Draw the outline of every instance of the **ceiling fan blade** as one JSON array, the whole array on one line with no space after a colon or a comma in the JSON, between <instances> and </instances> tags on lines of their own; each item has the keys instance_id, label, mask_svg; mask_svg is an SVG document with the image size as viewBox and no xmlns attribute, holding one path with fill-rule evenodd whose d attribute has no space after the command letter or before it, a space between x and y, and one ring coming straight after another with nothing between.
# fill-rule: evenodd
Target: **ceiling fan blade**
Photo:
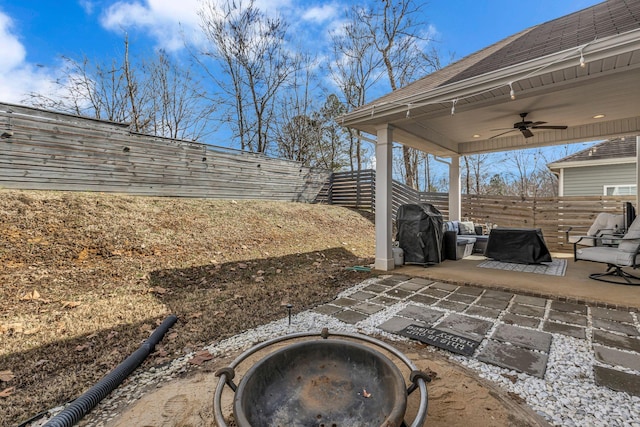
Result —
<instances>
[{"instance_id":1,"label":"ceiling fan blade","mask_svg":"<svg viewBox=\"0 0 640 427\"><path fill-rule=\"evenodd\" d=\"M532 132L528 129L520 129L525 138L529 138L534 136Z\"/></svg>"},{"instance_id":2,"label":"ceiling fan blade","mask_svg":"<svg viewBox=\"0 0 640 427\"><path fill-rule=\"evenodd\" d=\"M512 127L508 128L504 128L490 129L491 132L498 131L514 130L514 128Z\"/></svg>"},{"instance_id":3,"label":"ceiling fan blade","mask_svg":"<svg viewBox=\"0 0 640 427\"><path fill-rule=\"evenodd\" d=\"M519 129L512 129L507 131L491 137L488 139L493 139L506 134L517 130Z\"/></svg>"},{"instance_id":4,"label":"ceiling fan blade","mask_svg":"<svg viewBox=\"0 0 640 427\"><path fill-rule=\"evenodd\" d=\"M535 127L546 123L548 122L541 121L537 121L539 122L534 122L529 125L529 127Z\"/></svg>"},{"instance_id":5,"label":"ceiling fan blade","mask_svg":"<svg viewBox=\"0 0 640 427\"><path fill-rule=\"evenodd\" d=\"M555 126L549 125L551 126L532 126L532 128L537 129L561 129L563 130L568 128L568 126Z\"/></svg>"}]
</instances>

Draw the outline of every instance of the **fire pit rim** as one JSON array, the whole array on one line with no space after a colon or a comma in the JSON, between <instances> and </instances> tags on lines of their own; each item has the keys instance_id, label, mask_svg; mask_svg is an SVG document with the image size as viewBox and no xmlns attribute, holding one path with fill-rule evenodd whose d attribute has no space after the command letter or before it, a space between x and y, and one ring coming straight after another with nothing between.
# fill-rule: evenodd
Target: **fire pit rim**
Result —
<instances>
[{"instance_id":1,"label":"fire pit rim","mask_svg":"<svg viewBox=\"0 0 640 427\"><path fill-rule=\"evenodd\" d=\"M401 361L411 370L413 384L409 389L420 389L420 403L417 414L409 427L419 427L423 426L427 416L428 402L428 395L425 378L425 375L412 375L419 372L414 363L404 354L390 345L378 339L364 335L354 333L340 332L329 334L327 328L323 328L322 332L303 332L290 334L274 338L255 345L242 353L227 367L219 370L216 374L220 378L216 387L214 397L214 417L217 424L221 427L227 427L222 411L221 399L224 386L227 385L235 392L237 386L232 382L235 374L234 369L250 356L259 351L273 345L284 341L302 338L316 338L319 336L325 339L332 337L341 337L364 341L382 348L392 354Z\"/></svg>"}]
</instances>

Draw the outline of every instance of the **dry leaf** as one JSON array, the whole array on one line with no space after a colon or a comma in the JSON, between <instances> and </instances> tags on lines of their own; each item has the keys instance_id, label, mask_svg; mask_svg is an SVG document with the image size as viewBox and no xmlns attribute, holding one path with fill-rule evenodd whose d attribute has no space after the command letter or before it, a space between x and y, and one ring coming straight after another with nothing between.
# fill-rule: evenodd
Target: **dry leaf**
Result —
<instances>
[{"instance_id":1,"label":"dry leaf","mask_svg":"<svg viewBox=\"0 0 640 427\"><path fill-rule=\"evenodd\" d=\"M85 248L78 254L77 259L78 261L82 261L86 259L88 257L88 253L89 253L87 248Z\"/></svg>"},{"instance_id":2,"label":"dry leaf","mask_svg":"<svg viewBox=\"0 0 640 427\"><path fill-rule=\"evenodd\" d=\"M116 331L110 331L108 335L107 336L107 340L110 340L114 338L118 335L118 332Z\"/></svg>"},{"instance_id":3,"label":"dry leaf","mask_svg":"<svg viewBox=\"0 0 640 427\"><path fill-rule=\"evenodd\" d=\"M72 301L62 301L62 307L65 308L74 308L82 304L80 303L82 302Z\"/></svg>"},{"instance_id":4,"label":"dry leaf","mask_svg":"<svg viewBox=\"0 0 640 427\"><path fill-rule=\"evenodd\" d=\"M89 347L88 343L83 345L80 345L76 346L75 350L78 352L84 351L88 349Z\"/></svg>"},{"instance_id":5,"label":"dry leaf","mask_svg":"<svg viewBox=\"0 0 640 427\"><path fill-rule=\"evenodd\" d=\"M193 313L188 316L190 319L194 319L198 318L202 316L202 312L196 312L198 313Z\"/></svg>"},{"instance_id":6,"label":"dry leaf","mask_svg":"<svg viewBox=\"0 0 640 427\"><path fill-rule=\"evenodd\" d=\"M15 387L10 387L0 391L0 397L8 397L14 393Z\"/></svg>"},{"instance_id":7,"label":"dry leaf","mask_svg":"<svg viewBox=\"0 0 640 427\"><path fill-rule=\"evenodd\" d=\"M158 287L153 287L148 289L150 293L164 294L168 291L167 290L166 288Z\"/></svg>"},{"instance_id":8,"label":"dry leaf","mask_svg":"<svg viewBox=\"0 0 640 427\"><path fill-rule=\"evenodd\" d=\"M174 340L178 337L178 333L176 332L169 333L171 334L166 335L166 339L169 340Z\"/></svg>"},{"instance_id":9,"label":"dry leaf","mask_svg":"<svg viewBox=\"0 0 640 427\"><path fill-rule=\"evenodd\" d=\"M239 267L237 268L244 269L248 268L248 265L244 263L240 263L236 266Z\"/></svg>"},{"instance_id":10,"label":"dry leaf","mask_svg":"<svg viewBox=\"0 0 640 427\"><path fill-rule=\"evenodd\" d=\"M0 371L0 381L7 382L11 381L16 376L10 370L6 370L4 371Z\"/></svg>"},{"instance_id":11,"label":"dry leaf","mask_svg":"<svg viewBox=\"0 0 640 427\"><path fill-rule=\"evenodd\" d=\"M205 362L213 359L213 355L208 351L207 350L203 350L196 353L194 357L188 361L192 364L196 365L200 365Z\"/></svg>"},{"instance_id":12,"label":"dry leaf","mask_svg":"<svg viewBox=\"0 0 640 427\"><path fill-rule=\"evenodd\" d=\"M255 278L255 282L264 282L264 276L259 276Z\"/></svg>"},{"instance_id":13,"label":"dry leaf","mask_svg":"<svg viewBox=\"0 0 640 427\"><path fill-rule=\"evenodd\" d=\"M29 292L21 297L20 300L24 301L35 300L41 299L41 296L37 290L33 290L32 292Z\"/></svg>"}]
</instances>

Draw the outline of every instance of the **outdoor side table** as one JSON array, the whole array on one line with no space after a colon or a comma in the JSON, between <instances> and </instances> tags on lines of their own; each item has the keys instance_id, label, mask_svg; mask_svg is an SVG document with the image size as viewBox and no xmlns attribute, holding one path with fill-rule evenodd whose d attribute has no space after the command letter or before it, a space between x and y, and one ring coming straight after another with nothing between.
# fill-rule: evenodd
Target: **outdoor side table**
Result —
<instances>
[{"instance_id":1,"label":"outdoor side table","mask_svg":"<svg viewBox=\"0 0 640 427\"><path fill-rule=\"evenodd\" d=\"M496 228L491 230L487 244L485 256L498 261L515 263L530 264L538 264L542 262L551 262L552 258L544 240L541 229L519 228Z\"/></svg>"}]
</instances>

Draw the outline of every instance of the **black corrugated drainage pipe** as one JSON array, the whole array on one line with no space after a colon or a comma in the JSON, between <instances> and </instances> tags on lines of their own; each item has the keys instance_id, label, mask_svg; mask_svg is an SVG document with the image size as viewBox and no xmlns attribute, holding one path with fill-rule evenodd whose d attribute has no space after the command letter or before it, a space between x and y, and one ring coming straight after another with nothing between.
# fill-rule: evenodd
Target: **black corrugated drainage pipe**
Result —
<instances>
[{"instance_id":1,"label":"black corrugated drainage pipe","mask_svg":"<svg viewBox=\"0 0 640 427\"><path fill-rule=\"evenodd\" d=\"M76 423L112 391L120 385L124 379L132 373L144 360L153 350L155 346L163 337L166 332L174 325L177 320L176 315L169 315L162 323L139 348L86 392L75 400L65 409L45 424L45 427L71 427Z\"/></svg>"}]
</instances>

